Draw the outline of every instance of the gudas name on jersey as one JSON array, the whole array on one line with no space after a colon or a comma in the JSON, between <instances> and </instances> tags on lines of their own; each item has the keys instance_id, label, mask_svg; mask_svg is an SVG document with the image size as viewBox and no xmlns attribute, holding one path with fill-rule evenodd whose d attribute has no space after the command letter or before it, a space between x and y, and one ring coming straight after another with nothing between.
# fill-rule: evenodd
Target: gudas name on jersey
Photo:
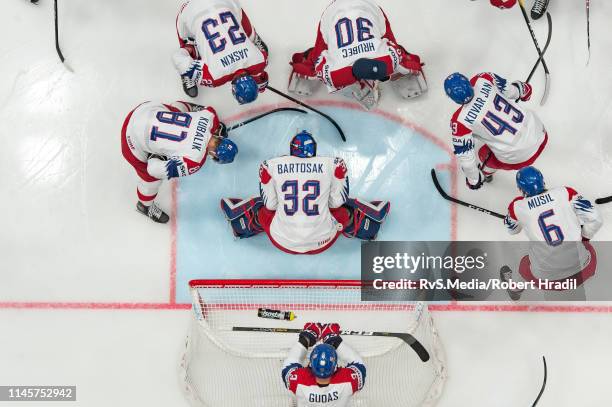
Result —
<instances>
[{"instance_id":1,"label":"gudas name on jersey","mask_svg":"<svg viewBox=\"0 0 612 407\"><path fill-rule=\"evenodd\" d=\"M198 120L196 129L196 133L193 140L192 147L193 150L202 151L202 148L207 148L203 144L206 140L206 135L208 127L210 120L202 115Z\"/></svg>"},{"instance_id":2,"label":"gudas name on jersey","mask_svg":"<svg viewBox=\"0 0 612 407\"><path fill-rule=\"evenodd\" d=\"M309 401L312 403L328 403L334 401L338 401L339 397L338 391L333 391L331 392L322 394L312 393L309 394Z\"/></svg>"},{"instance_id":3,"label":"gudas name on jersey","mask_svg":"<svg viewBox=\"0 0 612 407\"><path fill-rule=\"evenodd\" d=\"M220 58L221 63L224 68L243 60L248 59L248 48L243 48L243 49L235 51L227 55Z\"/></svg>"},{"instance_id":4,"label":"gudas name on jersey","mask_svg":"<svg viewBox=\"0 0 612 407\"><path fill-rule=\"evenodd\" d=\"M549 193L544 194L536 196L527 200L528 207L530 210L535 209L541 206L555 201Z\"/></svg>"},{"instance_id":5,"label":"gudas name on jersey","mask_svg":"<svg viewBox=\"0 0 612 407\"><path fill-rule=\"evenodd\" d=\"M479 114L484 107L493 89L493 85L487 81L483 83L479 93L483 96L478 96L474 101L473 105L467 113L465 117L465 121L470 124L474 126L474 121L477 120Z\"/></svg>"},{"instance_id":6,"label":"gudas name on jersey","mask_svg":"<svg viewBox=\"0 0 612 407\"><path fill-rule=\"evenodd\" d=\"M277 166L277 174L294 173L316 173L323 174L324 170L323 163L278 163Z\"/></svg>"}]
</instances>

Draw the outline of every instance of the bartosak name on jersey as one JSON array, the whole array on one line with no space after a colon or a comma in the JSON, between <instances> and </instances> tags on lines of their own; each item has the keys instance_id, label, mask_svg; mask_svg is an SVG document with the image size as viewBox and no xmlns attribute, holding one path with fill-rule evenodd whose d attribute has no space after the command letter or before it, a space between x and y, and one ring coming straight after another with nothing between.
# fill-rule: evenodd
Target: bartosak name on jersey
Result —
<instances>
[{"instance_id":1,"label":"bartosak name on jersey","mask_svg":"<svg viewBox=\"0 0 612 407\"><path fill-rule=\"evenodd\" d=\"M323 164L321 163L289 163L285 164L277 164L277 170L278 174L293 173L317 173L321 174L324 173Z\"/></svg>"},{"instance_id":2,"label":"bartosak name on jersey","mask_svg":"<svg viewBox=\"0 0 612 407\"><path fill-rule=\"evenodd\" d=\"M220 59L222 66L225 67L229 66L239 61L244 60L248 58L248 50L247 48L243 48L243 49L235 51L221 58Z\"/></svg>"}]
</instances>

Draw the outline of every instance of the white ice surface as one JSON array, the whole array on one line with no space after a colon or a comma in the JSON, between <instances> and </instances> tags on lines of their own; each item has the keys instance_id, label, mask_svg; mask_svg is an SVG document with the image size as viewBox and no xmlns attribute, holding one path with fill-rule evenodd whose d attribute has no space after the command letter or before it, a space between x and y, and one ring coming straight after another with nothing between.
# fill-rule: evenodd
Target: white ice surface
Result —
<instances>
[{"instance_id":1,"label":"white ice surface","mask_svg":"<svg viewBox=\"0 0 612 407\"><path fill-rule=\"evenodd\" d=\"M0 302L168 302L171 233L134 212L134 175L119 153L119 132L124 116L134 105L149 99L175 100L184 97L169 58L176 45L173 23L180 0L59 0L62 48L74 74L58 62L53 43L52 1L42 0L37 8L25 0L4 3L0 19L0 133L4 147L0 150L2 231L0 235ZM189 316L188 311L72 310L0 310L0 384L77 384L80 400L70 406L184 406L177 382L176 368ZM448 353L449 381L439 406L528 406L537 393L541 379L540 355L545 354L549 362L549 382L541 406L600 406L612 403L612 391L607 384L612 357L609 342L612 332L612 319L609 313L514 313L440 312L434 314ZM612 132L612 54L612 2L591 2L592 59L586 68L586 26L583 0L551 0L554 28L553 40L546 57L553 78L549 100L544 108L537 106L544 80L541 70L534 75L535 96L529 107L537 110L550 132L550 144L538 163L550 185L567 184L593 198L612 194L612 148L607 139ZM518 9L502 11L490 7L487 1L447 0L381 1L401 43L424 59L431 92L419 100L404 103L386 91L380 109L398 114L448 142L448 120L454 107L441 90L443 77L456 70L471 73L491 69L512 79L525 77L538 57ZM270 61L271 83L283 90L291 53L312 45L318 18L327 1L243 0L243 6L273 52ZM458 239L509 240L499 221L459 207L458 212ZM502 212L515 193L511 174L500 174L493 184L478 192L469 192L459 183L460 197ZM214 105L224 117L240 111L225 89L203 91L198 102ZM544 20L533 24L542 44L546 34ZM159 196L163 207L171 207L168 184ZM608 222L597 238L610 241L612 230ZM264 94L258 104L282 102L275 95ZM599 207L606 219L612 214L611 205Z\"/></svg>"}]
</instances>

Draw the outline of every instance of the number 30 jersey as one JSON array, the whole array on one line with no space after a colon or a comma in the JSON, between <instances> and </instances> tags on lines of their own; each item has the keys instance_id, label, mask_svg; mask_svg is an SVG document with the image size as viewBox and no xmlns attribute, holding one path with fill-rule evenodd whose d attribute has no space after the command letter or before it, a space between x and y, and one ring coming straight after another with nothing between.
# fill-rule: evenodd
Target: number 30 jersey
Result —
<instances>
[{"instance_id":1,"label":"number 30 jersey","mask_svg":"<svg viewBox=\"0 0 612 407\"><path fill-rule=\"evenodd\" d=\"M546 242L533 245L529 248L533 275L539 278L558 279L565 278L581 270L589 255L587 251L582 244L577 245L570 242L581 242L582 238L591 239L603 224L602 219L596 207L587 199L582 196L574 189L567 187L557 187L532 197L518 197L509 205L508 212L504 222L510 234L517 234L523 229L531 242Z\"/></svg>"},{"instance_id":2,"label":"number 30 jersey","mask_svg":"<svg viewBox=\"0 0 612 407\"><path fill-rule=\"evenodd\" d=\"M270 235L274 242L293 252L304 253L315 250L329 243L342 228L330 213L330 208L338 208L347 200L349 192L349 184L346 165L341 158L323 157L301 158L293 156L282 156L263 162L260 167L260 188L261 196L267 209L276 211L270 227Z\"/></svg>"},{"instance_id":3,"label":"number 30 jersey","mask_svg":"<svg viewBox=\"0 0 612 407\"><path fill-rule=\"evenodd\" d=\"M534 156L546 138L546 132L542 123L533 112L519 107L514 102L519 96L519 91L515 86L509 85L505 79L493 73L482 73L473 77L470 81L474 90L474 97L470 102L460 107L452 116L451 123L454 151L469 179L478 179L476 157L474 151L474 136L488 146L499 161L509 164L517 164L527 161Z\"/></svg>"},{"instance_id":4,"label":"number 30 jersey","mask_svg":"<svg viewBox=\"0 0 612 407\"><path fill-rule=\"evenodd\" d=\"M191 0L183 6L177 20L177 29L180 37L194 39L197 45L198 52L205 65L202 68L202 84L206 86L219 86L231 80L238 71L244 70L253 75L261 73L265 68L267 61L267 55L254 44L256 34L248 18L237 1L233 0Z\"/></svg>"}]
</instances>

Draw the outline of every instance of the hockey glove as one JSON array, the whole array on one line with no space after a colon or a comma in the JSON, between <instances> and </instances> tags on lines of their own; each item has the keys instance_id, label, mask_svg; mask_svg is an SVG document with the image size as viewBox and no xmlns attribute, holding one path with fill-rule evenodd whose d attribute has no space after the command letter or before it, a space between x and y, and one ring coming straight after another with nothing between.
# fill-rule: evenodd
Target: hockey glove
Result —
<instances>
[{"instance_id":1,"label":"hockey glove","mask_svg":"<svg viewBox=\"0 0 612 407\"><path fill-rule=\"evenodd\" d=\"M319 338L321 334L323 327L320 323L309 322L304 325L303 331L299 335L299 342L307 349L315 345Z\"/></svg>"},{"instance_id":2,"label":"hockey glove","mask_svg":"<svg viewBox=\"0 0 612 407\"><path fill-rule=\"evenodd\" d=\"M337 348L340 344L342 342L342 338L340 336L340 328L339 324L335 323L331 323L323 326L320 336L321 340L325 343Z\"/></svg>"},{"instance_id":3,"label":"hockey glove","mask_svg":"<svg viewBox=\"0 0 612 407\"><path fill-rule=\"evenodd\" d=\"M526 101L530 100L532 93L532 87L529 83L519 81L515 81L511 83L514 86L518 89L519 93L519 99L522 101Z\"/></svg>"}]
</instances>

